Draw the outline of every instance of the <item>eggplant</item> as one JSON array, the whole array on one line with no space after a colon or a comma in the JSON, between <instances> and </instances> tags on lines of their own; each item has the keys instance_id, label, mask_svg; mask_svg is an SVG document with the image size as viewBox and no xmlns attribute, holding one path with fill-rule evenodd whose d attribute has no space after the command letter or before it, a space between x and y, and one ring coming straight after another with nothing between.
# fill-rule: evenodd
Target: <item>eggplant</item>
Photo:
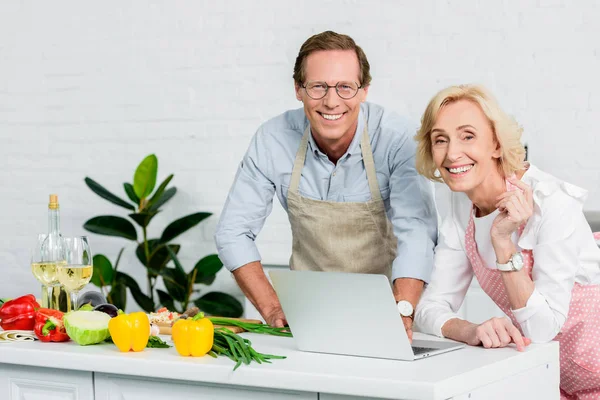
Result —
<instances>
[{"instance_id":1,"label":"eggplant","mask_svg":"<svg viewBox=\"0 0 600 400\"><path fill-rule=\"evenodd\" d=\"M99 311L108 314L112 319L112 317L116 317L118 314L118 308L112 304L108 303L104 303L102 304L97 305L94 307L94 311Z\"/></svg>"},{"instance_id":2,"label":"eggplant","mask_svg":"<svg viewBox=\"0 0 600 400\"><path fill-rule=\"evenodd\" d=\"M89 304L94 307L100 304L108 303L106 299L102 293L95 291L87 291L79 296L77 303L77 310L84 304Z\"/></svg>"}]
</instances>

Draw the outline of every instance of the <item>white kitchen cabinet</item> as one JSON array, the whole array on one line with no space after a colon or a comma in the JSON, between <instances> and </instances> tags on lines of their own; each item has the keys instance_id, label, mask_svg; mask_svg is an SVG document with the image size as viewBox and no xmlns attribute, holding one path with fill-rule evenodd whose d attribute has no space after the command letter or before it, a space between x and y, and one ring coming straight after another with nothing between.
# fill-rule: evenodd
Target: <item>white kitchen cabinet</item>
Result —
<instances>
[{"instance_id":1,"label":"white kitchen cabinet","mask_svg":"<svg viewBox=\"0 0 600 400\"><path fill-rule=\"evenodd\" d=\"M75 343L12 342L0 345L0 400L97 400L188 399L235 400L239 399L262 400L338 400L409 399L413 400L480 399L530 399L559 400L559 343L531 344L525 352L518 352L512 347L494 350L468 346L459 350L412 362L297 351L293 338L243 333L242 337L251 338L253 346L261 352L286 356L284 360L276 360L271 364L257 364L243 365L234 372L232 360L222 357L181 357L174 348L162 349L146 349L141 352L121 353L113 344L105 343L92 346L79 346ZM532 397L532 388L538 388L543 397ZM423 339L426 335L416 332L415 339Z\"/></svg>"},{"instance_id":2,"label":"white kitchen cabinet","mask_svg":"<svg viewBox=\"0 0 600 400\"><path fill-rule=\"evenodd\" d=\"M88 371L67 370L4 364L0 364L0 399L5 400L94 400L93 373Z\"/></svg>"},{"instance_id":3,"label":"white kitchen cabinet","mask_svg":"<svg viewBox=\"0 0 600 400\"><path fill-rule=\"evenodd\" d=\"M136 400L159 399L171 399L176 398L189 399L196 398L200 399L223 400L318 400L318 393L312 393L289 391L273 391L254 388L217 385L188 381L180 381L156 379L146 379L100 373L95 373L95 400Z\"/></svg>"}]
</instances>

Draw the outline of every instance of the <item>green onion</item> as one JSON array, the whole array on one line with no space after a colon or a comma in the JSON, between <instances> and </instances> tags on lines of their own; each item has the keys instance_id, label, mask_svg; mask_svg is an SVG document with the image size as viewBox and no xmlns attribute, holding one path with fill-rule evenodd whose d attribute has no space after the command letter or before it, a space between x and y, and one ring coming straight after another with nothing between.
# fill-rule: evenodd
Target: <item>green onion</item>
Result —
<instances>
[{"instance_id":1,"label":"green onion","mask_svg":"<svg viewBox=\"0 0 600 400\"><path fill-rule=\"evenodd\" d=\"M213 317L208 317L215 325L228 326L235 326L243 328L245 331L255 333L264 334L268 334L278 336L292 337L292 333L290 332L289 328L285 327L273 327L267 324L252 323L240 321L238 320L225 318Z\"/></svg>"}]
</instances>

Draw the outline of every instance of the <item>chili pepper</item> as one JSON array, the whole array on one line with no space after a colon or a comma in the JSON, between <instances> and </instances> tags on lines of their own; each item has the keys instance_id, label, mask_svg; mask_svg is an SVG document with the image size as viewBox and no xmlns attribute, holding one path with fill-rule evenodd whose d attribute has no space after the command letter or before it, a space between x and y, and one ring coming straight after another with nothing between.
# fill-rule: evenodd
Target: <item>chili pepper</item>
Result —
<instances>
[{"instance_id":1,"label":"chili pepper","mask_svg":"<svg viewBox=\"0 0 600 400\"><path fill-rule=\"evenodd\" d=\"M34 315L36 309L41 308L34 295L29 294L6 302L0 308L0 326L5 330L34 330L35 320Z\"/></svg>"},{"instance_id":2,"label":"chili pepper","mask_svg":"<svg viewBox=\"0 0 600 400\"><path fill-rule=\"evenodd\" d=\"M35 313L35 321L34 332L39 339L43 342L61 342L68 341L69 337L66 332L63 320L63 314L61 311L44 308L40 308Z\"/></svg>"},{"instance_id":3,"label":"chili pepper","mask_svg":"<svg viewBox=\"0 0 600 400\"><path fill-rule=\"evenodd\" d=\"M176 349L181 356L192 356L196 357L203 356L209 352L213 346L214 336L214 325L208 318L204 318L204 313L199 313L190 319L180 319L175 322L172 328L172 336Z\"/></svg>"},{"instance_id":4,"label":"chili pepper","mask_svg":"<svg viewBox=\"0 0 600 400\"><path fill-rule=\"evenodd\" d=\"M137 352L141 351L146 347L150 334L150 323L147 315L143 312L135 312L130 314L122 313L117 316L110 319L108 325L110 334L114 343L120 351L125 352L132 351Z\"/></svg>"}]
</instances>

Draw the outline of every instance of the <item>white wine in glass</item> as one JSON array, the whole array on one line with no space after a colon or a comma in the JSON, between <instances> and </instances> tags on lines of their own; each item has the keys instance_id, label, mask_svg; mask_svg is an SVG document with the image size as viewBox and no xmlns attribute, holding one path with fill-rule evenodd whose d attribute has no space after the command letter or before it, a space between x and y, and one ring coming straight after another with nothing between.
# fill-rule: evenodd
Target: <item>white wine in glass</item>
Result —
<instances>
[{"instance_id":1,"label":"white wine in glass","mask_svg":"<svg viewBox=\"0 0 600 400\"><path fill-rule=\"evenodd\" d=\"M69 292L72 310L75 310L77 303L78 292L89 283L92 277L93 269L92 259L93 259L88 240L86 236L79 237L73 237L65 238L65 256L66 264L57 266L58 275L57 273L58 280L65 288Z\"/></svg>"},{"instance_id":2,"label":"white wine in glass","mask_svg":"<svg viewBox=\"0 0 600 400\"><path fill-rule=\"evenodd\" d=\"M42 246L47 237L47 234L38 234L31 251L31 268L34 276L42 285L43 291L42 296L43 302L42 307L53 308L59 309L58 302L54 300L53 293L54 288L60 285L58 278L58 267L66 264L65 260L55 261L48 261L46 260Z\"/></svg>"}]
</instances>

